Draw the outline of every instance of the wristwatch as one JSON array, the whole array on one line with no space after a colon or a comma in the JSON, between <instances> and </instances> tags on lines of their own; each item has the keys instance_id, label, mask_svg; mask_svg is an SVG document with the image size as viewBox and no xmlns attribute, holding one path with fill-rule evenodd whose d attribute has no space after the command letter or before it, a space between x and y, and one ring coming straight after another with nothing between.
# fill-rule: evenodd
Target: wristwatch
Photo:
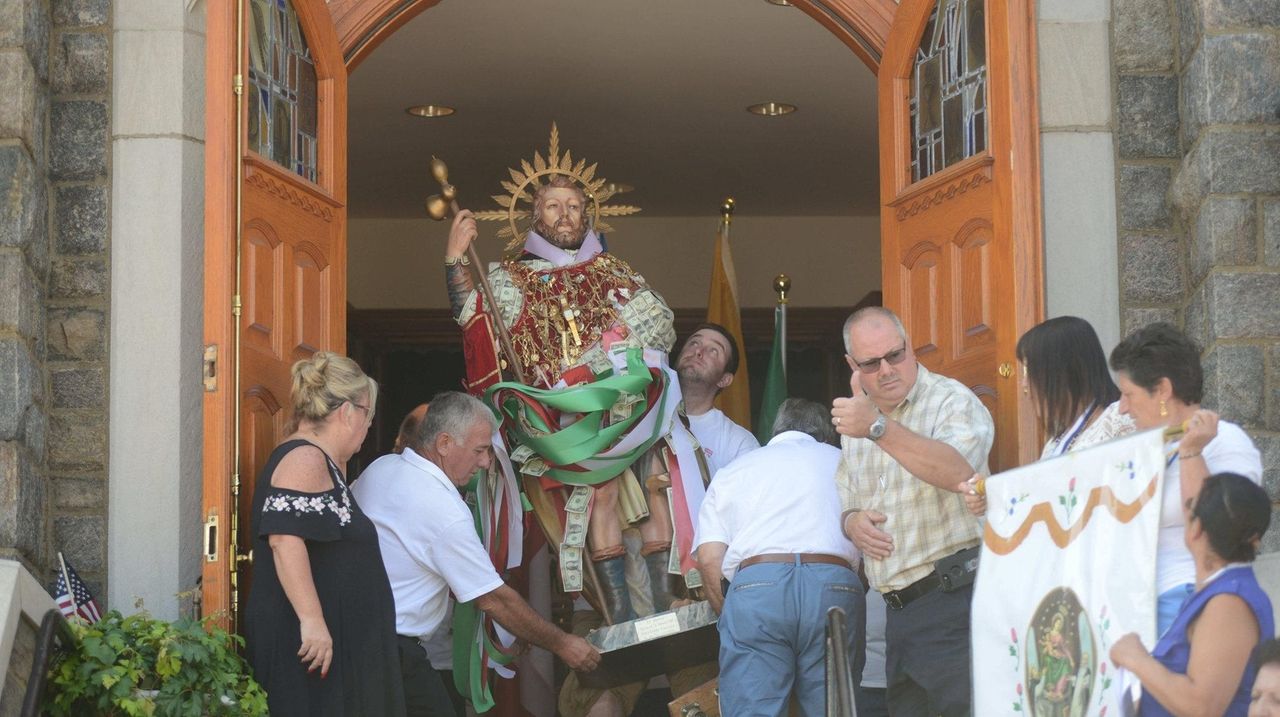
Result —
<instances>
[{"instance_id":1,"label":"wristwatch","mask_svg":"<svg viewBox=\"0 0 1280 717\"><path fill-rule=\"evenodd\" d=\"M879 414L875 420L870 424L868 436L870 440L875 441L879 440L885 434L887 423L887 419L883 414Z\"/></svg>"}]
</instances>

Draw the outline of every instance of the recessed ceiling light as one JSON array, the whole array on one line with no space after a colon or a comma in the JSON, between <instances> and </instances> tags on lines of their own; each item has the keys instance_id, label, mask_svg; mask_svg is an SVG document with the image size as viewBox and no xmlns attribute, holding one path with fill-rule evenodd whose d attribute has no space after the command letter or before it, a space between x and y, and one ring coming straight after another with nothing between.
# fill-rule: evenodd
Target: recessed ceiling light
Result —
<instances>
[{"instance_id":1,"label":"recessed ceiling light","mask_svg":"<svg viewBox=\"0 0 1280 717\"><path fill-rule=\"evenodd\" d=\"M765 0L770 4L781 6L793 6L793 4L787 0Z\"/></svg>"},{"instance_id":2,"label":"recessed ceiling light","mask_svg":"<svg viewBox=\"0 0 1280 717\"><path fill-rule=\"evenodd\" d=\"M604 188L611 191L614 194L620 194L634 191L635 188L631 185L623 183L613 182L608 182Z\"/></svg>"},{"instance_id":3,"label":"recessed ceiling light","mask_svg":"<svg viewBox=\"0 0 1280 717\"><path fill-rule=\"evenodd\" d=\"M772 101L753 105L747 107L747 111L758 115L771 117L785 115L795 112L798 108L794 105Z\"/></svg>"},{"instance_id":4,"label":"recessed ceiling light","mask_svg":"<svg viewBox=\"0 0 1280 717\"><path fill-rule=\"evenodd\" d=\"M419 105L406 108L406 112L412 115L427 118L445 117L455 113L455 108L443 105L429 104L424 105Z\"/></svg>"}]
</instances>

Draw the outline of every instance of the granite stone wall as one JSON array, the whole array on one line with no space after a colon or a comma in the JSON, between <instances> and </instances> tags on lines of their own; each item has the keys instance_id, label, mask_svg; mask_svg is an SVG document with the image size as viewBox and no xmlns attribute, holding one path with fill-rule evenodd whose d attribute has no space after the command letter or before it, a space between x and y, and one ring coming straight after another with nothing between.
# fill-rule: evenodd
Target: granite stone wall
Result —
<instances>
[{"instance_id":1,"label":"granite stone wall","mask_svg":"<svg viewBox=\"0 0 1280 717\"><path fill-rule=\"evenodd\" d=\"M1116 0L1113 9L1113 52L1116 74L1117 140L1122 316L1126 331L1156 319L1177 322L1202 346L1206 378L1205 405L1247 428L1263 454L1264 483L1277 507L1274 524L1264 543L1267 550L1280 550L1280 4L1272 0Z\"/></svg>"},{"instance_id":2,"label":"granite stone wall","mask_svg":"<svg viewBox=\"0 0 1280 717\"><path fill-rule=\"evenodd\" d=\"M109 205L110 0L0 0L0 555L19 559L41 580L47 577L57 551L62 551L99 597L104 595L106 564L106 390Z\"/></svg>"},{"instance_id":3,"label":"granite stone wall","mask_svg":"<svg viewBox=\"0 0 1280 717\"><path fill-rule=\"evenodd\" d=\"M107 410L110 261L111 61L112 0L52 0L52 30L50 44L50 114L52 219L48 306L48 385L49 429L48 454L52 547L65 553L102 603L106 603L108 414Z\"/></svg>"},{"instance_id":4,"label":"granite stone wall","mask_svg":"<svg viewBox=\"0 0 1280 717\"><path fill-rule=\"evenodd\" d=\"M48 132L51 91L49 2L42 0L0 0L0 556L17 559L40 575L49 555L49 497L46 452L49 417L47 381L46 303L50 270L49 224L52 162Z\"/></svg>"}]
</instances>

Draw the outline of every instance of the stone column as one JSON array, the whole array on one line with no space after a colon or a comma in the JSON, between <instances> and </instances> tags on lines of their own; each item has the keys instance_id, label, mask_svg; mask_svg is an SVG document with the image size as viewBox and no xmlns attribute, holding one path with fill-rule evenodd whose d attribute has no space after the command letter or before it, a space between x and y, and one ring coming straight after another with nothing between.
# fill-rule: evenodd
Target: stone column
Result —
<instances>
[{"instance_id":1,"label":"stone column","mask_svg":"<svg viewBox=\"0 0 1280 717\"><path fill-rule=\"evenodd\" d=\"M49 108L49 5L43 0L0 0L0 556L18 559L35 574L43 576L48 560L48 531L46 441L48 414L46 382L45 301L49 268L48 232L50 159L47 139Z\"/></svg>"},{"instance_id":2,"label":"stone column","mask_svg":"<svg viewBox=\"0 0 1280 717\"><path fill-rule=\"evenodd\" d=\"M156 616L174 618L184 606L179 593L190 595L200 574L200 514L202 495L202 459L203 215L204 3L183 1L115 0L113 31L111 291L111 368L109 385L111 418L108 552L111 580L110 597L116 605L131 606L140 597Z\"/></svg>"},{"instance_id":3,"label":"stone column","mask_svg":"<svg viewBox=\"0 0 1280 717\"><path fill-rule=\"evenodd\" d=\"M1182 119L1180 137L1183 153L1170 193L1178 218L1186 231L1189 299L1185 308L1185 329L1203 346L1206 375L1205 404L1245 427L1263 452L1264 482L1273 500L1280 499L1280 114L1280 5L1273 0L1178 0L1179 30L1178 57ZM1264 544L1267 550L1280 550L1280 529L1271 529ZM1280 521L1280 509L1273 512L1273 527Z\"/></svg>"},{"instance_id":4,"label":"stone column","mask_svg":"<svg viewBox=\"0 0 1280 717\"><path fill-rule=\"evenodd\" d=\"M1119 293L1116 241L1115 165L1110 42L1111 0L1039 0L1037 18L1044 219L1046 316L1077 315L1091 322L1105 347L1113 346L1120 338Z\"/></svg>"}]
</instances>

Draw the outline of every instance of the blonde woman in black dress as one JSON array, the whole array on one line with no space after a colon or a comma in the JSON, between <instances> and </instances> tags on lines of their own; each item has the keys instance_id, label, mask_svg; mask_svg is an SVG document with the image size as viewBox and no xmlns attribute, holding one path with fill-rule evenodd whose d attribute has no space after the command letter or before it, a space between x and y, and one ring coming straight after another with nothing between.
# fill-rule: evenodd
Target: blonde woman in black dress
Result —
<instances>
[{"instance_id":1,"label":"blonde woman in black dress","mask_svg":"<svg viewBox=\"0 0 1280 717\"><path fill-rule=\"evenodd\" d=\"M258 478L253 499L253 528L256 563L246 614L247 651L257 679L267 691L272 716L309 716L404 715L404 705L394 627L394 602L381 557L376 529L352 498L340 468L360 448L371 422L378 386L350 358L319 351L312 358L295 363L292 370L293 431L274 450Z\"/></svg>"}]
</instances>

